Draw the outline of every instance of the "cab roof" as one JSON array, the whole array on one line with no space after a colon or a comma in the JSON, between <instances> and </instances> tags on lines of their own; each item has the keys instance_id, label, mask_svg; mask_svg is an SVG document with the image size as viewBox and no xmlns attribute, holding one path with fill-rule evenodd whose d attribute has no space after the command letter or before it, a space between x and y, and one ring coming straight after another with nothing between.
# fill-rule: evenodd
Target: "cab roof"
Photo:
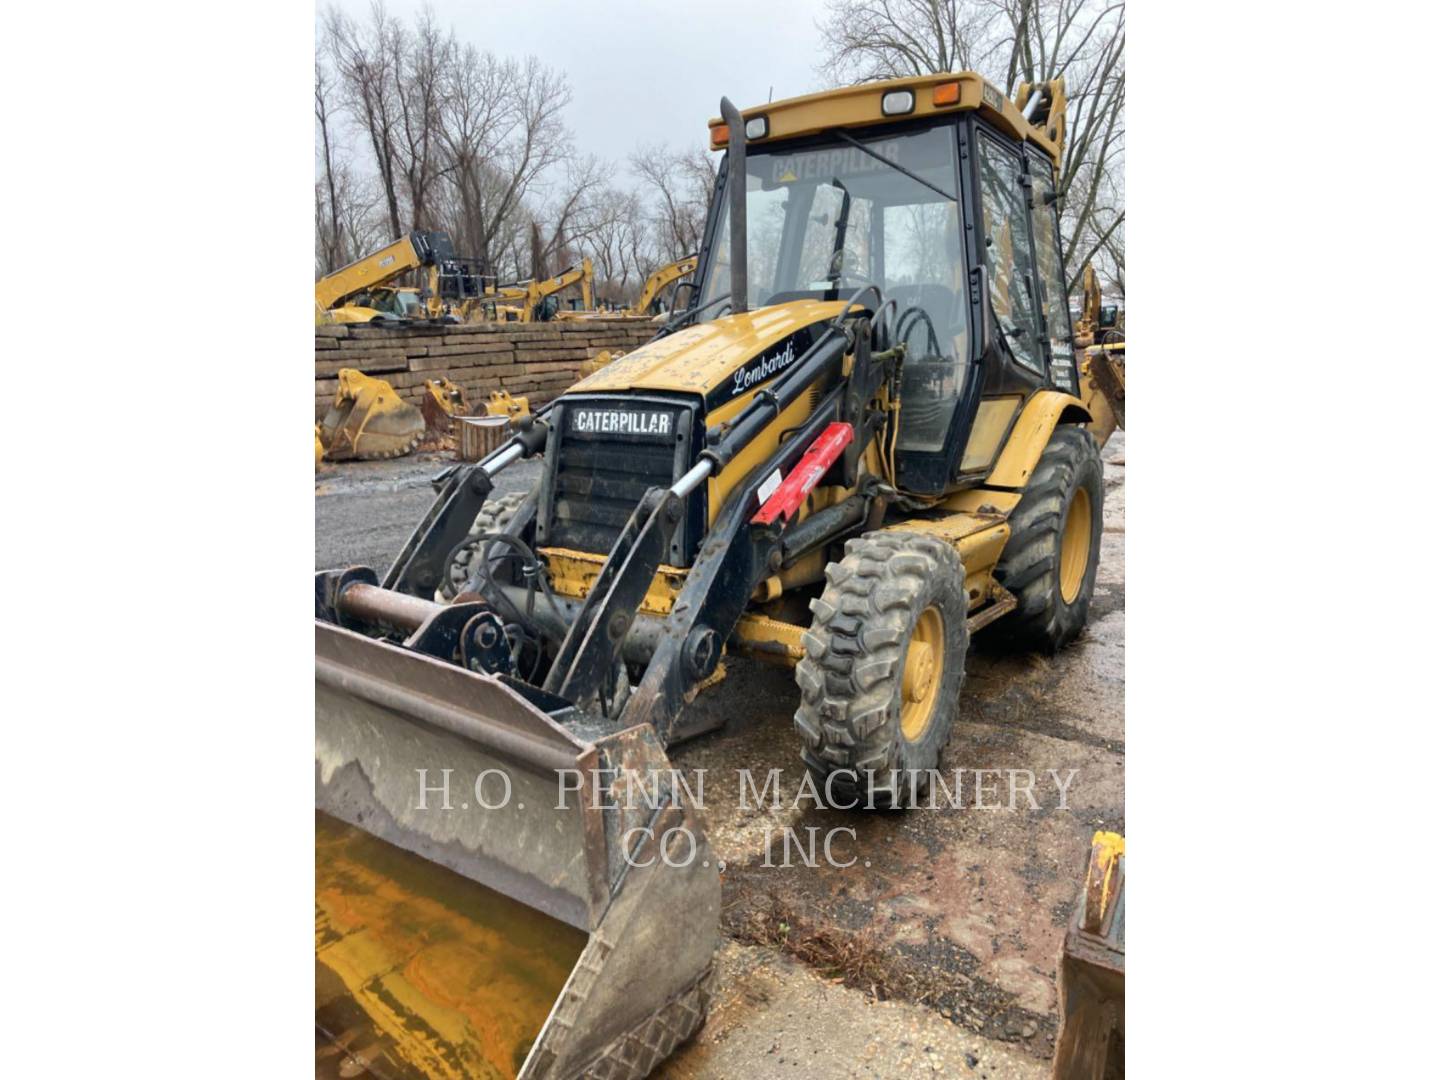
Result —
<instances>
[{"instance_id":1,"label":"cab roof","mask_svg":"<svg viewBox=\"0 0 1440 1080\"><path fill-rule=\"evenodd\" d=\"M1060 117L1051 114L1044 128L1026 122L1017 106L976 72L952 72L868 82L783 100L742 110L745 121L763 117L767 127L763 137L747 139L747 145L759 145L836 128L854 129L918 117L934 116L978 109L987 120L1018 141L1034 143L1058 168L1064 134L1062 95ZM913 92L913 107L901 113L885 114L881 103L888 93L907 90ZM725 120L713 117L709 122L711 150L723 149L729 141Z\"/></svg>"}]
</instances>

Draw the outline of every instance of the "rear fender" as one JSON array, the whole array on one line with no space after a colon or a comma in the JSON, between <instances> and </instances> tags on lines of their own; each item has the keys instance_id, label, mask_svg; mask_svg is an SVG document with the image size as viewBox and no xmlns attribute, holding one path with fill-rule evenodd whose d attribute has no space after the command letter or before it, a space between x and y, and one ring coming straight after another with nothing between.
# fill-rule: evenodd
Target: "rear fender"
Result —
<instances>
[{"instance_id":1,"label":"rear fender","mask_svg":"<svg viewBox=\"0 0 1440 1080\"><path fill-rule=\"evenodd\" d=\"M1023 488L1029 480L1056 427L1062 423L1090 423L1093 417L1079 398L1055 390L1042 390L1035 393L1025 404L1007 439L999 458L985 481L985 486L1018 489Z\"/></svg>"}]
</instances>

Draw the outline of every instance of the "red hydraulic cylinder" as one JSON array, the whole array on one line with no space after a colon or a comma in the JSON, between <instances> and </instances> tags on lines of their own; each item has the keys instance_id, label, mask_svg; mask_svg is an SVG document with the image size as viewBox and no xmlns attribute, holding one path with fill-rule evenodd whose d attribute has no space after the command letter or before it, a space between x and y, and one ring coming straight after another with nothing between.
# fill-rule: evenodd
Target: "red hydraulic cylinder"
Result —
<instances>
[{"instance_id":1,"label":"red hydraulic cylinder","mask_svg":"<svg viewBox=\"0 0 1440 1080\"><path fill-rule=\"evenodd\" d=\"M836 421L830 424L815 440L793 469L765 500L752 520L752 524L770 524L781 518L786 523L792 520L805 499L855 437L852 425Z\"/></svg>"}]
</instances>

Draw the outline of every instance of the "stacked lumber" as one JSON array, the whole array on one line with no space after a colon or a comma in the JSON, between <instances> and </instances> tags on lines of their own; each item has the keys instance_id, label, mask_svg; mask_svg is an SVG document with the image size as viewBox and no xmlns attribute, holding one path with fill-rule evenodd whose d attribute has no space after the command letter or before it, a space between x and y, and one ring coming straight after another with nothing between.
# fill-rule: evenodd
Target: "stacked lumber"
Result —
<instances>
[{"instance_id":1,"label":"stacked lumber","mask_svg":"<svg viewBox=\"0 0 1440 1080\"><path fill-rule=\"evenodd\" d=\"M527 395L533 408L551 399L576 382L578 365L604 351L629 351L652 338L656 328L650 321L593 319L532 324L492 323L465 325L419 325L390 328L351 325L315 327L315 387L317 420L332 404L341 368L351 368L386 379L402 399L419 406L424 380L444 376L462 387L469 402L478 402L501 388L516 396Z\"/></svg>"}]
</instances>

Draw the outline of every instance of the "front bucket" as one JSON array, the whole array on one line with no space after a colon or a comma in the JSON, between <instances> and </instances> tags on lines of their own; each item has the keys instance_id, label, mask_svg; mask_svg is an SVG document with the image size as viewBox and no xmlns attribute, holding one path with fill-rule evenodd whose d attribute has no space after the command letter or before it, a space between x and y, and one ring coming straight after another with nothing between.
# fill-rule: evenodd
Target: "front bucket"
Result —
<instances>
[{"instance_id":1,"label":"front bucket","mask_svg":"<svg viewBox=\"0 0 1440 1080\"><path fill-rule=\"evenodd\" d=\"M639 727L587 741L542 709L562 705L503 682L319 620L316 624L316 970L317 1074L395 1077L642 1077L704 1022L719 921L719 879L700 819L650 728Z\"/></svg>"}]
</instances>

